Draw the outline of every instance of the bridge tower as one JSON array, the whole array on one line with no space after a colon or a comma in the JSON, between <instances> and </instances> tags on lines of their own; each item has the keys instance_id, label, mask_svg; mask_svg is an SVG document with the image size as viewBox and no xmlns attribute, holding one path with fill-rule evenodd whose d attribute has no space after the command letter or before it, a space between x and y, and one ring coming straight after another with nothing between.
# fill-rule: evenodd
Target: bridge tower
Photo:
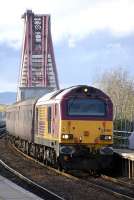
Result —
<instances>
[{"instance_id":1,"label":"bridge tower","mask_svg":"<svg viewBox=\"0 0 134 200\"><path fill-rule=\"evenodd\" d=\"M22 48L22 52L21 63L19 81L18 85L17 100L18 101L33 97L40 96L48 92L59 88L58 78L57 73L55 60L53 47L51 34L50 19L50 15L42 15L38 14L38 15L34 14L31 10L27 10L22 17L24 20L24 35Z\"/></svg>"}]
</instances>

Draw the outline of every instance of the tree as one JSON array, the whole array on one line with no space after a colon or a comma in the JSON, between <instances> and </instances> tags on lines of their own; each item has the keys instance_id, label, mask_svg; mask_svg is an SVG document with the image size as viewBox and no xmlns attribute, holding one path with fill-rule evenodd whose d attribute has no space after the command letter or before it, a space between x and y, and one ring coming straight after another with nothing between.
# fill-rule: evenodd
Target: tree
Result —
<instances>
[{"instance_id":1,"label":"tree","mask_svg":"<svg viewBox=\"0 0 134 200\"><path fill-rule=\"evenodd\" d=\"M97 84L97 86L105 92L111 97L114 107L114 121L115 129L117 128L121 130L132 130L134 127L133 128L134 122L134 82L130 77L127 71L125 71L121 68L118 68L104 73L100 79Z\"/></svg>"}]
</instances>

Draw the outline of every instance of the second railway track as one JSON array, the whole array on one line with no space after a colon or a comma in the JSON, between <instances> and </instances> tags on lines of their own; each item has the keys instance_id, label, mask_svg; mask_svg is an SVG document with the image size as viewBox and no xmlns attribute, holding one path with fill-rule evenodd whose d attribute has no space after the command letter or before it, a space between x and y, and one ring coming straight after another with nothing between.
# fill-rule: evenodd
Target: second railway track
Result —
<instances>
[{"instance_id":1,"label":"second railway track","mask_svg":"<svg viewBox=\"0 0 134 200\"><path fill-rule=\"evenodd\" d=\"M91 179L87 180L91 182L89 183L92 183L98 186L98 188L101 188L105 190L106 191L113 193L118 196L122 198L122 199L125 198L129 200L133 200L134 198L134 187L132 185L126 186L126 184L122 182L122 185L121 183L117 181L115 182L109 179L103 178L105 177L99 177L101 178L93 179L89 178Z\"/></svg>"},{"instance_id":2,"label":"second railway track","mask_svg":"<svg viewBox=\"0 0 134 200\"><path fill-rule=\"evenodd\" d=\"M83 174L82 172L82 174L78 172L73 172L75 173L71 173L72 177L78 177L78 179L82 179L84 181L88 184L88 183L93 185L97 187L99 188L97 189L101 189L117 196L122 199L134 200L134 184L125 182L115 178L110 177L105 175L101 175L101 176L96 178L89 175L85 173Z\"/></svg>"}]
</instances>

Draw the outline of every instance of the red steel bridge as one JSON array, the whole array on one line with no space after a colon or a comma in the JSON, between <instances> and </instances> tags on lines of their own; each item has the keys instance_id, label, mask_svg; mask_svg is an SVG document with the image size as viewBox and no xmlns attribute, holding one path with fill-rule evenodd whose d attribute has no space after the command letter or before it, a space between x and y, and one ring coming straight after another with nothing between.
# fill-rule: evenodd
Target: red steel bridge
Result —
<instances>
[{"instance_id":1,"label":"red steel bridge","mask_svg":"<svg viewBox=\"0 0 134 200\"><path fill-rule=\"evenodd\" d=\"M22 52L21 63L19 80L18 87L17 97L17 101L26 99L27 98L31 97L40 96L45 93L49 91L51 91L55 89L59 89L59 86L56 66L53 47L52 39L51 34L50 19L50 15L46 15L34 14L31 10L27 10L22 17L24 20L24 35L22 47Z\"/></svg>"}]
</instances>

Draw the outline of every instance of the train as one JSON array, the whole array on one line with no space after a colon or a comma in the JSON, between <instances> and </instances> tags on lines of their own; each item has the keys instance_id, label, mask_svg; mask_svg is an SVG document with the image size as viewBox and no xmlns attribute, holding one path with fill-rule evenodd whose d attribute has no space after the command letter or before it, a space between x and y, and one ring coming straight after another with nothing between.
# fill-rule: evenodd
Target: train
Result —
<instances>
[{"instance_id":1,"label":"train","mask_svg":"<svg viewBox=\"0 0 134 200\"><path fill-rule=\"evenodd\" d=\"M6 111L6 127L10 137L11 142L26 153L47 164L57 167L61 170L75 170L99 171L111 168L113 156L113 150L112 146L113 142L113 105L111 99L101 90L91 86L85 85L77 85L71 87L51 92L39 98L28 99L24 101L21 101L9 106Z\"/></svg>"}]
</instances>

